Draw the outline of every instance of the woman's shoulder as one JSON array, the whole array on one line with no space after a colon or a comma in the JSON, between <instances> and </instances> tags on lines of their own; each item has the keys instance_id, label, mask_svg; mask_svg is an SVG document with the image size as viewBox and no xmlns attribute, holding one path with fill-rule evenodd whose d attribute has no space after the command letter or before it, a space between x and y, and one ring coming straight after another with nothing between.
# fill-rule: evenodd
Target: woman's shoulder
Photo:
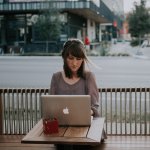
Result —
<instances>
[{"instance_id":1,"label":"woman's shoulder","mask_svg":"<svg viewBox=\"0 0 150 150\"><path fill-rule=\"evenodd\" d=\"M90 80L96 79L95 78L95 77L94 73L90 71L86 71L85 74L85 79L89 81Z\"/></svg>"},{"instance_id":2,"label":"woman's shoulder","mask_svg":"<svg viewBox=\"0 0 150 150\"><path fill-rule=\"evenodd\" d=\"M57 79L58 78L61 76L62 72L60 71L53 73L53 77Z\"/></svg>"},{"instance_id":3,"label":"woman's shoulder","mask_svg":"<svg viewBox=\"0 0 150 150\"><path fill-rule=\"evenodd\" d=\"M88 78L91 76L94 76L93 72L89 71L85 71L85 77Z\"/></svg>"}]
</instances>

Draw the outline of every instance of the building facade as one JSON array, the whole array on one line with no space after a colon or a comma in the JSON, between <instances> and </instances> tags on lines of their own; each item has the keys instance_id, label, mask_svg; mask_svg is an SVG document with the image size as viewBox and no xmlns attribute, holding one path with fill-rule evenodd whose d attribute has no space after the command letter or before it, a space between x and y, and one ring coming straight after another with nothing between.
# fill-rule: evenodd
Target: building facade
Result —
<instances>
[{"instance_id":1,"label":"building facade","mask_svg":"<svg viewBox=\"0 0 150 150\"><path fill-rule=\"evenodd\" d=\"M124 15L124 7L123 0L102 0L109 8L109 9L115 13L116 15L120 16Z\"/></svg>"},{"instance_id":2,"label":"building facade","mask_svg":"<svg viewBox=\"0 0 150 150\"><path fill-rule=\"evenodd\" d=\"M82 0L59 0L61 1L51 0L47 1L43 0L31 0L27 1L23 0L7 0L3 1L1 0L0 5L0 44L1 48L0 49L6 52L12 52L19 47L21 51L22 49L27 52L33 51L44 51L45 47L45 43L39 38L38 32L35 28L34 25L36 18L40 14L41 10L46 9L54 8L60 11L61 15L62 28L61 33L57 41L49 41L49 52L59 52L60 48L58 42L62 43L68 39L68 38L75 37L79 38L84 41L84 37L88 36L91 43L98 42L102 41L102 32L108 30L108 32L113 32L114 20L117 24L116 29L119 30L122 28L122 21L110 8L110 4L108 8L109 2L105 3L101 0L90 0L86 1ZM119 11L121 13L121 7Z\"/></svg>"}]
</instances>

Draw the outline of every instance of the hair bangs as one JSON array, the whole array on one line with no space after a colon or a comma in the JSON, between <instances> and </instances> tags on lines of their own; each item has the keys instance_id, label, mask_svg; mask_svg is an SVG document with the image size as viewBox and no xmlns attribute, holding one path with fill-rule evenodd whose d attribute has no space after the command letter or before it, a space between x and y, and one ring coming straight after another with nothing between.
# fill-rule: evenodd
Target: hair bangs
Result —
<instances>
[{"instance_id":1,"label":"hair bangs","mask_svg":"<svg viewBox=\"0 0 150 150\"><path fill-rule=\"evenodd\" d=\"M72 56L79 58L85 58L84 50L81 46L74 44L73 44L69 47L68 48L68 57L71 53Z\"/></svg>"}]
</instances>

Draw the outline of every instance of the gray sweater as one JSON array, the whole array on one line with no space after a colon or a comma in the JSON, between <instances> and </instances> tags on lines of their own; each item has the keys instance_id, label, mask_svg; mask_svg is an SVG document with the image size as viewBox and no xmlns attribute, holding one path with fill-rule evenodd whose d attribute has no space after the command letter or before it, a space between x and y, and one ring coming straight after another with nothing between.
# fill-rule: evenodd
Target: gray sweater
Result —
<instances>
[{"instance_id":1,"label":"gray sweater","mask_svg":"<svg viewBox=\"0 0 150 150\"><path fill-rule=\"evenodd\" d=\"M64 80L61 72L57 72L53 74L51 81L50 90L50 94L53 95L90 95L91 97L91 109L92 109L94 113L94 117L98 117L99 115L99 95L98 90L94 76L92 72L86 72L86 77L85 79L81 78L76 83L71 85L65 82Z\"/></svg>"}]
</instances>

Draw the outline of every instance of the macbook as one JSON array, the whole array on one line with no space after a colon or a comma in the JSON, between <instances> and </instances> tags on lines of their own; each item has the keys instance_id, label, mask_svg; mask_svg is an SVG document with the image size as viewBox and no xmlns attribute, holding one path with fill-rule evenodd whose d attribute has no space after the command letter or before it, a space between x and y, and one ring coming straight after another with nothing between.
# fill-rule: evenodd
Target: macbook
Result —
<instances>
[{"instance_id":1,"label":"macbook","mask_svg":"<svg viewBox=\"0 0 150 150\"><path fill-rule=\"evenodd\" d=\"M89 126L91 123L91 100L90 95L41 95L41 106L42 118L57 118L60 126Z\"/></svg>"}]
</instances>

